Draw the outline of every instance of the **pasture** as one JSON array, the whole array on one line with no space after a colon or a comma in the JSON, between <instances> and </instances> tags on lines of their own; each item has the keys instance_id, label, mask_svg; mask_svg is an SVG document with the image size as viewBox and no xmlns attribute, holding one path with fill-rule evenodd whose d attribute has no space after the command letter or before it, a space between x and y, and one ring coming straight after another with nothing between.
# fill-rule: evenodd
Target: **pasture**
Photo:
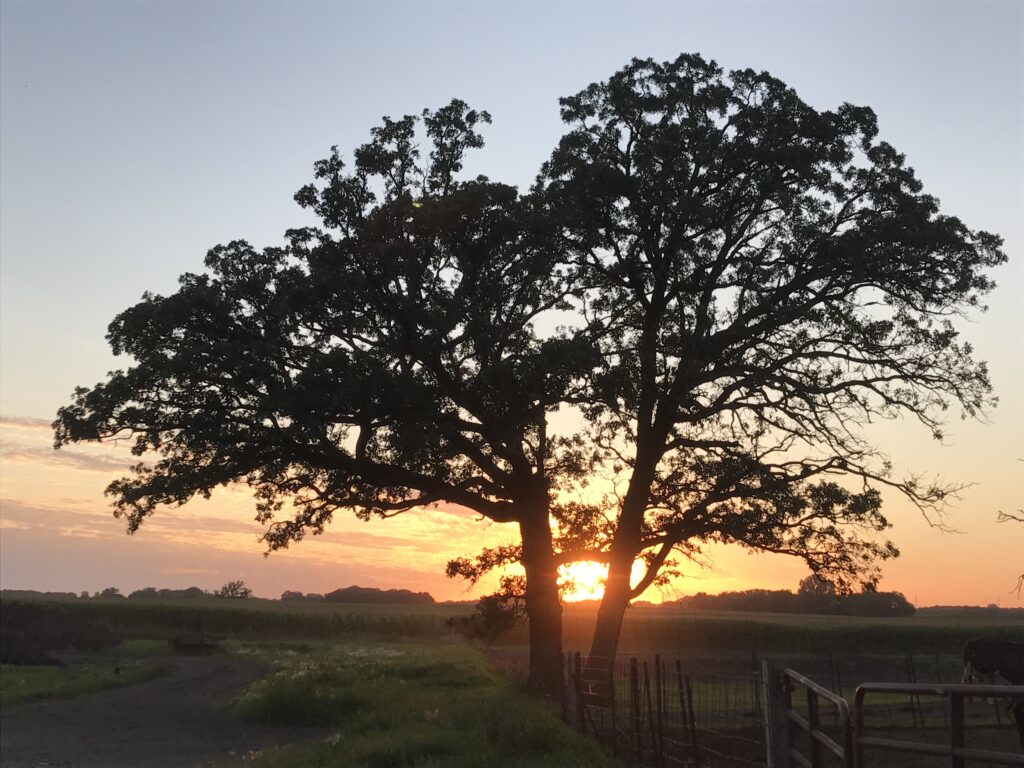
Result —
<instances>
[{"instance_id":1,"label":"pasture","mask_svg":"<svg viewBox=\"0 0 1024 768\"><path fill-rule=\"evenodd\" d=\"M180 684L174 676L147 698L147 684L108 692L105 698L52 703L44 716L17 717L26 704L5 708L5 731L35 734L20 757L5 739L3 764L14 766L94 760L89 764L174 766L198 764L180 755L207 752L202 765L325 766L475 766L487 764L534 768L614 765L595 743L569 730L548 706L525 693L518 681L496 669L483 649L449 630L444 609L402 611L402 607L271 604L267 601L208 601L170 604L115 600L73 600L48 603L68 617L101 621L119 636L132 638L107 653L134 653L143 663L161 664L169 651L166 639L197 631L229 637L221 645L225 660L173 658L172 666L195 661L215 673L220 666L259 668L266 674L226 695L205 695L199 700L176 700L202 681ZM61 697L86 692L67 684L87 672L86 666L71 659L65 667L5 667L0 689L13 691L28 677L37 682L35 697ZM175 722L197 731L214 718L224 721L217 740L197 740L182 732L171 741ZM121 723L150 709L166 716L140 716L135 726L110 732L98 723ZM109 667L115 655L95 659ZM64 722L60 731L47 732L54 722Z\"/></svg>"},{"instance_id":2,"label":"pasture","mask_svg":"<svg viewBox=\"0 0 1024 768\"><path fill-rule=\"evenodd\" d=\"M615 765L596 744L568 730L543 703L527 695L514 681L496 671L482 651L455 638L416 642L382 642L352 641L295 648L250 644L237 645L231 652L263 659L271 665L271 672L235 697L229 706L242 718L266 725L316 726L325 729L321 737L302 744L246 755L242 763L273 768L296 768L300 766L380 766L506 766L598 768ZM236 765L235 760L216 765Z\"/></svg>"},{"instance_id":3,"label":"pasture","mask_svg":"<svg viewBox=\"0 0 1024 768\"><path fill-rule=\"evenodd\" d=\"M267 730L269 745L304 735L300 744L265 747L217 759L212 765L321 766L392 765L601 765L606 758L597 745L560 724L558 714L526 695L514 677L526 667L526 631L518 626L500 636L488 650L453 630L473 612L471 604L369 605L219 599L179 600L76 599L46 601L67 616L101 623L125 641L117 647L61 668L4 667L0 683L5 707L25 699L68 696L111 685L129 685L159 674L168 639L189 632L226 638L222 651L231 657L259 664L268 673L218 704L228 714ZM1024 634L1021 616L1008 613L923 615L899 619L684 611L671 607L639 606L628 611L614 685L620 718L638 696L661 690L661 716L667 721L685 714L709 757L737 748L754 761L762 748L758 680L761 660L792 667L847 698L861 682L959 681L962 643L977 635L1019 640ZM907 697L879 697L869 714L871 727L894 733L912 732L941 740L945 726L942 708ZM564 641L567 651L586 650L595 615L592 604L566 605ZM975 738L1004 738L1009 724L996 708L979 702L969 713ZM643 733L623 731L621 737L642 743ZM636 679L630 683L629 658L638 660ZM663 680L655 682L657 656Z\"/></svg>"},{"instance_id":4,"label":"pasture","mask_svg":"<svg viewBox=\"0 0 1024 768\"><path fill-rule=\"evenodd\" d=\"M1018 639L1024 637L1024 614L1004 612L980 617L974 613L883 618L826 615L753 613L683 610L670 606L637 606L629 610L623 629L620 651L624 653L676 653L686 650L708 649L763 653L820 653L829 649L855 654L902 654L906 651L950 653L959 655L966 640L979 636ZM565 647L586 649L596 613L596 605L576 603L568 606L565 615Z\"/></svg>"},{"instance_id":5,"label":"pasture","mask_svg":"<svg viewBox=\"0 0 1024 768\"><path fill-rule=\"evenodd\" d=\"M157 650L163 651L163 645L142 641L126 641L114 649L76 657L73 663L66 666L0 664L0 709L23 702L70 697L107 689L137 684L164 674L166 668L154 657Z\"/></svg>"},{"instance_id":6,"label":"pasture","mask_svg":"<svg viewBox=\"0 0 1024 768\"><path fill-rule=\"evenodd\" d=\"M469 604L441 605L385 605L216 598L203 598L174 600L152 599L52 599L41 601L71 615L102 622L122 637L166 639L178 634L204 632L248 639L326 639L360 634L393 637L431 637L448 633L446 619L453 615L467 615L474 609Z\"/></svg>"}]
</instances>

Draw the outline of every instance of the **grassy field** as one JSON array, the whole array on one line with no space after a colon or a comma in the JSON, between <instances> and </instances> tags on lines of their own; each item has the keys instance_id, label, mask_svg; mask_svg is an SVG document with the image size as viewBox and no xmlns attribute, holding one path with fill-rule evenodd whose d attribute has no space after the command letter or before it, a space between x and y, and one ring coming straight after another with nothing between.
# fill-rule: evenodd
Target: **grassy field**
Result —
<instances>
[{"instance_id":1,"label":"grassy field","mask_svg":"<svg viewBox=\"0 0 1024 768\"><path fill-rule=\"evenodd\" d=\"M114 649L93 654L67 666L44 666L0 665L0 709L22 702L70 697L101 690L131 685L160 676L164 671L163 666L152 658L152 654L165 650L166 645L143 642L126 642Z\"/></svg>"},{"instance_id":2,"label":"grassy field","mask_svg":"<svg viewBox=\"0 0 1024 768\"><path fill-rule=\"evenodd\" d=\"M760 654L782 652L819 654L829 649L847 654L903 653L909 650L920 653L959 654L967 640L978 636L1024 640L1024 619L1013 615L978 616L974 615L916 616L901 618L884 618L791 614L749 613L683 610L671 607L639 606L629 609L624 623L620 648L623 653L675 653L706 649ZM597 607L587 604L573 604L566 607L564 618L564 642L566 649L587 649L592 634ZM525 634L520 630L500 638L503 645L525 644Z\"/></svg>"},{"instance_id":3,"label":"grassy field","mask_svg":"<svg viewBox=\"0 0 1024 768\"><path fill-rule=\"evenodd\" d=\"M218 765L251 765L280 768L305 766L383 768L497 765L528 768L615 765L598 747L565 727L547 705L527 695L515 682L496 672L481 650L455 639L423 643L349 642L333 645L321 644L302 649L249 644L232 645L232 653L257 656L273 665L270 673L238 695L230 705L239 716L261 724L319 726L326 730L321 740L245 756L234 763Z\"/></svg>"},{"instance_id":4,"label":"grassy field","mask_svg":"<svg viewBox=\"0 0 1024 768\"><path fill-rule=\"evenodd\" d=\"M497 672L480 650L464 641L448 622L471 614L471 605L379 605L209 599L170 601L88 599L52 602L68 615L100 621L129 641L90 669L4 668L0 688L3 704L43 696L64 696L141 679L153 673L141 656L166 652L166 638L200 632L225 638L228 652L267 661L273 671L236 697L230 706L239 717L270 726L318 726L324 737L305 744L242 757L236 762L278 768L297 766L561 766L610 764L598 749L560 724L557 714L524 693L517 681ZM641 606L629 610L623 630L620 660L633 656L652 662L654 654L680 659L685 674L692 677L694 705L705 733L744 733L753 728L759 705L755 682L761 658L792 667L851 699L855 685L867 681L957 681L961 672L960 652L966 639L979 636L1024 639L1024 624L1019 615L937 614L896 619L700 611ZM946 733L941 708L910 709L906 697L874 701L871 720L882 730L904 727L923 718L917 730ZM586 650L593 627L596 606L576 603L565 607L564 647ZM513 669L526 670L525 628L516 628L496 641ZM973 717L971 733L987 738L996 710L979 706Z\"/></svg>"},{"instance_id":5,"label":"grassy field","mask_svg":"<svg viewBox=\"0 0 1024 768\"><path fill-rule=\"evenodd\" d=\"M108 624L115 631L136 638L85 663L59 667L5 667L0 686L6 703L41 697L66 697L112 685L133 683L158 672L146 654L167 654L166 637L197 631L226 635L223 652L266 663L271 671L225 704L240 718L269 727L307 726L321 729L322 737L296 745L244 755L218 766L253 765L282 768L311 766L417 768L499 765L526 768L614 766L597 745L568 729L550 706L527 694L519 681L498 671L482 650L448 629L445 609L403 611L401 606L349 606L216 601L180 603L83 600L60 602L60 611Z\"/></svg>"},{"instance_id":6,"label":"grassy field","mask_svg":"<svg viewBox=\"0 0 1024 768\"><path fill-rule=\"evenodd\" d=\"M341 636L357 635L414 638L436 637L451 632L446 623L449 616L472 613L472 606L349 604L207 598L187 600L150 600L104 599L49 600L45 603L75 615L103 622L120 635L130 638L168 638L178 634L205 632L211 634L257 640L292 639L298 640L331 639Z\"/></svg>"},{"instance_id":7,"label":"grassy field","mask_svg":"<svg viewBox=\"0 0 1024 768\"><path fill-rule=\"evenodd\" d=\"M623 653L667 653L706 649L719 651L820 653L823 649L860 654L918 652L958 654L968 638L982 636L1024 640L1024 618L1011 615L947 614L892 618L700 611L664 606L636 606L627 611L620 648ZM264 639L326 640L355 635L400 638L434 638L452 634L448 619L463 619L474 611L468 603L445 604L389 605L207 598L188 600L77 599L48 601L64 610L102 621L123 636L133 638L165 638L185 632L203 632L255 640ZM587 649L592 633L597 606L586 603L566 604L564 612L564 644L567 649ZM521 625L496 640L500 646L526 646L527 630Z\"/></svg>"}]
</instances>

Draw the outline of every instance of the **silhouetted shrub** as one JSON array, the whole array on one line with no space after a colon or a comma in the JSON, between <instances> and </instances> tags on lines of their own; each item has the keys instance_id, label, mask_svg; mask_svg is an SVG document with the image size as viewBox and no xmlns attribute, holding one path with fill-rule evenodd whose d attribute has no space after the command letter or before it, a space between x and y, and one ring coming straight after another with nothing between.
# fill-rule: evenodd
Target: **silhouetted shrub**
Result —
<instances>
[{"instance_id":1,"label":"silhouetted shrub","mask_svg":"<svg viewBox=\"0 0 1024 768\"><path fill-rule=\"evenodd\" d=\"M61 664L50 654L68 651L96 651L116 645L121 640L104 624L53 606L15 602L5 603L0 614L0 663L29 665L36 664Z\"/></svg>"},{"instance_id":2,"label":"silhouetted shrub","mask_svg":"<svg viewBox=\"0 0 1024 768\"><path fill-rule=\"evenodd\" d=\"M338 589L324 595L324 599L329 602L352 603L407 604L433 604L436 600L427 592L415 592L405 589L396 589L382 590L373 588L354 586Z\"/></svg>"}]
</instances>

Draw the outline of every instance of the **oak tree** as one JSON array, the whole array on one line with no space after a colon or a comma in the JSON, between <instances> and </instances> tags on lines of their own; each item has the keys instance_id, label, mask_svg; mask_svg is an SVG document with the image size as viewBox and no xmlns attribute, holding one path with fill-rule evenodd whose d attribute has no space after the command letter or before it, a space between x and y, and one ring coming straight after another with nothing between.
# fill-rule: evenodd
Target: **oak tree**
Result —
<instances>
[{"instance_id":1,"label":"oak tree","mask_svg":"<svg viewBox=\"0 0 1024 768\"><path fill-rule=\"evenodd\" d=\"M555 216L583 313L601 347L601 362L588 381L590 438L621 470L609 520L594 529L595 558L610 565L592 648L595 660L615 656L624 609L678 556L696 558L708 542L735 543L753 550L798 556L843 591L878 579L877 563L898 553L880 535L889 525L881 510L881 490L893 488L933 519L956 487L896 476L883 452L869 441L864 427L877 419L907 418L941 439L943 414L951 407L972 418L993 403L987 370L957 333L956 322L994 286L986 271L1006 260L999 238L942 213L897 149L880 140L873 111L845 103L833 111L817 111L777 78L750 69L729 72L694 54L671 61L635 60L610 78L560 101L567 129L537 183ZM634 562L645 563L646 575L631 584Z\"/></svg>"},{"instance_id":2,"label":"oak tree","mask_svg":"<svg viewBox=\"0 0 1024 768\"><path fill-rule=\"evenodd\" d=\"M158 458L137 464L132 475L109 484L116 511L133 531L161 505L181 505L220 486L243 482L252 488L269 549L284 547L326 527L340 509L365 517L388 517L441 503L458 504L492 521L519 525L531 631L531 684L553 698L561 689L561 616L547 505L558 486L587 470L578 444L547 429L548 414L579 387L579 369L593 366L592 346L585 338L537 328L546 314L565 310L567 286L543 215L511 186L460 177L465 151L483 145L479 128L491 118L456 99L441 109L384 121L356 151L351 173L336 148L315 166L316 181L297 192L296 200L321 218L322 227L290 230L284 246L257 250L242 240L213 248L206 257L206 272L182 275L176 294L150 295L115 318L107 335L114 352L130 357L131 365L91 388L80 388L55 421L56 445L128 437L135 455Z\"/></svg>"},{"instance_id":3,"label":"oak tree","mask_svg":"<svg viewBox=\"0 0 1024 768\"><path fill-rule=\"evenodd\" d=\"M79 389L55 422L57 445L129 435L138 456L158 455L107 489L132 531L155 510L238 481L252 486L271 549L323 530L339 509L382 518L446 501L519 528L520 542L453 561L449 572L476 578L489 569L519 561L526 577L507 582L523 590L531 637L531 683L549 696L559 695L561 645L557 566L580 559L607 562L609 573L591 656L613 657L628 601L671 573L675 557L697 558L710 541L793 555L843 590L878 579L877 563L897 553L882 534L881 489L895 488L930 514L954 488L898 478L861 428L872 419L910 416L939 436L941 414L949 405L975 416L991 403L988 376L953 324L993 287L985 271L1004 260L999 239L940 213L900 154L879 139L872 111L848 105L820 113L767 74L744 70L725 75L714 63L686 54L673 62L635 61L608 80L561 101L568 129L529 195L485 179L461 179L465 150L483 145L478 128L490 118L458 101L422 116L383 121L347 170L338 151L316 165L317 180L296 195L324 224L289 232L284 247L257 250L241 240L210 251L205 274L186 274L172 296L148 295L113 321L108 339L134 362L91 389ZM598 469L620 484L601 497L584 486ZM556 430L550 414L569 405L583 417ZM635 584L629 576L637 560L647 569Z\"/></svg>"}]
</instances>

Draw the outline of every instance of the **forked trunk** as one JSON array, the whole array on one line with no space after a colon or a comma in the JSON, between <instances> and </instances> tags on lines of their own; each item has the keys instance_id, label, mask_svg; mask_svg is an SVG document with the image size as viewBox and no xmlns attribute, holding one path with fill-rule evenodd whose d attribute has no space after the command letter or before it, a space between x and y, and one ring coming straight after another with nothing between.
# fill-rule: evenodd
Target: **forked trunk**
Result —
<instances>
[{"instance_id":1,"label":"forked trunk","mask_svg":"<svg viewBox=\"0 0 1024 768\"><path fill-rule=\"evenodd\" d=\"M523 564L526 574L526 608L529 624L530 651L528 686L552 702L560 703L562 699L563 680L562 661L562 609L558 594L557 577L550 526L545 508L543 513L520 523L523 546Z\"/></svg>"}]
</instances>

